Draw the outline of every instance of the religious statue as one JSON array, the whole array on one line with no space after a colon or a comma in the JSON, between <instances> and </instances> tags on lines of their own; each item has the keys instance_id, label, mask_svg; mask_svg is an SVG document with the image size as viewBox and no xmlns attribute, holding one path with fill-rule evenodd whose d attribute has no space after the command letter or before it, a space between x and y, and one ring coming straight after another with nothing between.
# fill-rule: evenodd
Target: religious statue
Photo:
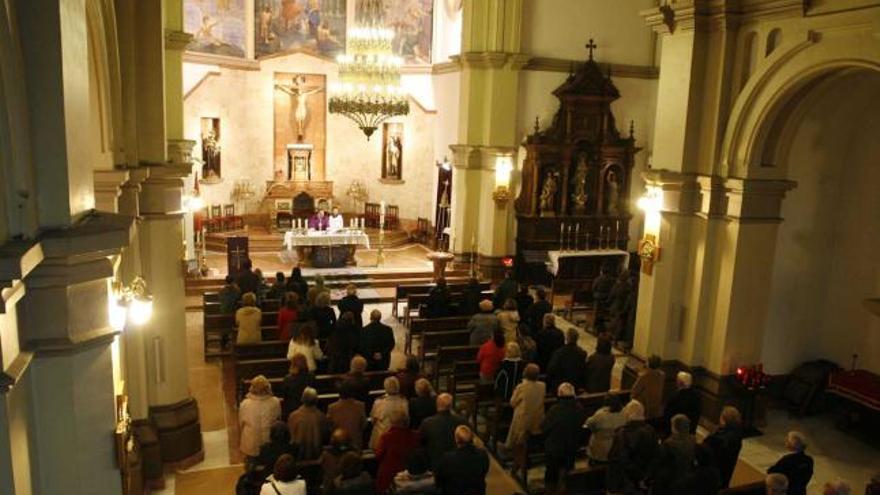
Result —
<instances>
[{"instance_id":1,"label":"religious statue","mask_svg":"<svg viewBox=\"0 0 880 495\"><path fill-rule=\"evenodd\" d=\"M273 17L273 13L270 6L266 5L259 13L259 41L264 44L268 44L276 38L271 28Z\"/></svg>"},{"instance_id":2,"label":"religious statue","mask_svg":"<svg viewBox=\"0 0 880 495\"><path fill-rule=\"evenodd\" d=\"M401 142L400 137L392 134L388 136L388 141L386 144L386 163L387 165L386 172L387 177L396 179L400 177L401 156Z\"/></svg>"},{"instance_id":3,"label":"religious statue","mask_svg":"<svg viewBox=\"0 0 880 495\"><path fill-rule=\"evenodd\" d=\"M606 186L607 196L606 209L605 213L608 215L619 215L619 184L615 170L609 170L606 176Z\"/></svg>"},{"instance_id":4,"label":"religious statue","mask_svg":"<svg viewBox=\"0 0 880 495\"><path fill-rule=\"evenodd\" d=\"M346 194L352 200L353 204L352 211L362 211L362 203L367 199L368 193L364 185L358 180L353 180L350 184Z\"/></svg>"},{"instance_id":5,"label":"religious statue","mask_svg":"<svg viewBox=\"0 0 880 495\"><path fill-rule=\"evenodd\" d=\"M540 210L542 215L551 216L555 213L555 198L558 187L556 174L553 172L548 172L545 177L540 198Z\"/></svg>"},{"instance_id":6,"label":"religious statue","mask_svg":"<svg viewBox=\"0 0 880 495\"><path fill-rule=\"evenodd\" d=\"M314 86L310 87L305 86L306 78L303 74L293 76L290 85L275 84L275 88L280 90L295 98L294 117L295 118L298 141L302 142L305 133L306 121L308 116L307 101L308 96L322 91L321 87Z\"/></svg>"},{"instance_id":7,"label":"religious statue","mask_svg":"<svg viewBox=\"0 0 880 495\"><path fill-rule=\"evenodd\" d=\"M217 142L215 132L212 128L202 137L202 158L203 162L202 169L202 175L204 179L210 181L220 179L220 148Z\"/></svg>"},{"instance_id":8,"label":"religious statue","mask_svg":"<svg viewBox=\"0 0 880 495\"><path fill-rule=\"evenodd\" d=\"M587 158L586 154L581 154L578 159L573 181L574 187L574 191L571 198L574 205L575 212L581 214L585 212L588 197L587 186L587 177L588 171Z\"/></svg>"}]
</instances>

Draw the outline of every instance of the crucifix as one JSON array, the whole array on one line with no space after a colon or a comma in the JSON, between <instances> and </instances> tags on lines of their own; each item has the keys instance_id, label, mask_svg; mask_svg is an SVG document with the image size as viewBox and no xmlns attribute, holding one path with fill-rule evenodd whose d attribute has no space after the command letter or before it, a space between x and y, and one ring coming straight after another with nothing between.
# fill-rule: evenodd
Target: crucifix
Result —
<instances>
[{"instance_id":1,"label":"crucifix","mask_svg":"<svg viewBox=\"0 0 880 495\"><path fill-rule=\"evenodd\" d=\"M597 47L597 46L594 42L594 38L589 38L589 43L585 46L589 51L589 60L593 60L593 52Z\"/></svg>"},{"instance_id":2,"label":"crucifix","mask_svg":"<svg viewBox=\"0 0 880 495\"><path fill-rule=\"evenodd\" d=\"M230 275L237 276L240 271L242 270L244 262L249 256L249 252L248 237L238 236L227 238L227 271Z\"/></svg>"},{"instance_id":3,"label":"crucifix","mask_svg":"<svg viewBox=\"0 0 880 495\"><path fill-rule=\"evenodd\" d=\"M298 141L302 142L306 125L307 113L307 97L312 94L322 91L322 88L318 86L306 86L306 76L299 74L292 77L291 83L286 85L280 84L275 84L275 88L287 93L294 101L294 111L293 113L296 126Z\"/></svg>"}]
</instances>

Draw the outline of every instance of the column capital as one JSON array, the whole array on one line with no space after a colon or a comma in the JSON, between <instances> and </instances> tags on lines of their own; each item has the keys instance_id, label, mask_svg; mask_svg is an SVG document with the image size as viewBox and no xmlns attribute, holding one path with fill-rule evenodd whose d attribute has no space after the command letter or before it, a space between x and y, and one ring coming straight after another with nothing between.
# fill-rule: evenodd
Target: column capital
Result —
<instances>
[{"instance_id":1,"label":"column capital","mask_svg":"<svg viewBox=\"0 0 880 495\"><path fill-rule=\"evenodd\" d=\"M659 188L663 191L663 200L662 211L670 213L687 214L692 214L699 211L700 197L700 192L696 174L678 172L661 169L654 169L643 172L642 176L647 186Z\"/></svg>"},{"instance_id":2,"label":"column capital","mask_svg":"<svg viewBox=\"0 0 880 495\"><path fill-rule=\"evenodd\" d=\"M192 155L192 151L196 143L194 140L180 139L167 139L167 151L169 162L176 165L185 165L190 167L193 161Z\"/></svg>"},{"instance_id":3,"label":"column capital","mask_svg":"<svg viewBox=\"0 0 880 495\"><path fill-rule=\"evenodd\" d=\"M122 193L122 188L129 179L127 169L114 169L112 170L97 170L93 172L93 176L96 210L118 213L118 199Z\"/></svg>"},{"instance_id":4,"label":"column capital","mask_svg":"<svg viewBox=\"0 0 880 495\"><path fill-rule=\"evenodd\" d=\"M714 218L723 217L727 208L727 191L724 185L724 179L718 176L711 176L701 175L696 178L700 189L701 203L698 215L704 218Z\"/></svg>"},{"instance_id":5,"label":"column capital","mask_svg":"<svg viewBox=\"0 0 880 495\"><path fill-rule=\"evenodd\" d=\"M165 50L184 51L193 38L192 34L177 30L165 30L164 40L165 38Z\"/></svg>"},{"instance_id":6,"label":"column capital","mask_svg":"<svg viewBox=\"0 0 880 495\"><path fill-rule=\"evenodd\" d=\"M788 191L794 189L797 185L795 181L733 178L727 178L724 183L727 199L726 216L741 222L780 222L782 201Z\"/></svg>"}]
</instances>

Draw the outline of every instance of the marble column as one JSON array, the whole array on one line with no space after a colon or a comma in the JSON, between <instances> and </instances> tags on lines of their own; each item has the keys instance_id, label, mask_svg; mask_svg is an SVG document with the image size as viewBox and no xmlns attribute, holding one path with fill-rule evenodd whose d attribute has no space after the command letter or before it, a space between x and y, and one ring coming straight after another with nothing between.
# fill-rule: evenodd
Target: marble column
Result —
<instances>
[{"instance_id":1,"label":"marble column","mask_svg":"<svg viewBox=\"0 0 880 495\"><path fill-rule=\"evenodd\" d=\"M173 163L151 166L149 176L141 185L139 204L142 221L140 228L141 263L144 277L154 298L154 312L151 320L144 328L143 344L145 348L146 366L147 397L151 422L156 427L163 461L185 467L203 459L202 443L197 405L188 388L183 224L181 207L183 180L190 172L190 164Z\"/></svg>"}]
</instances>

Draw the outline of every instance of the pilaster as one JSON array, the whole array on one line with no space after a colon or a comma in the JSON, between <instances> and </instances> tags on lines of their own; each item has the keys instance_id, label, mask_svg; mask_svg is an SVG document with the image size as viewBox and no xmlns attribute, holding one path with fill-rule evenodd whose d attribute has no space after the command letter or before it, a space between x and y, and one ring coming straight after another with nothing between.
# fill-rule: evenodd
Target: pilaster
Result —
<instances>
[{"instance_id":1,"label":"pilaster","mask_svg":"<svg viewBox=\"0 0 880 495\"><path fill-rule=\"evenodd\" d=\"M97 170L93 172L94 182L95 206L97 210L115 213L119 213L119 205L118 200L122 193L122 187L128 181L129 175L127 170L120 169L114 170Z\"/></svg>"},{"instance_id":2,"label":"pilaster","mask_svg":"<svg viewBox=\"0 0 880 495\"><path fill-rule=\"evenodd\" d=\"M504 272L499 261L513 250L514 215L511 203L496 203L492 198L495 182L495 161L498 156L514 157L517 149L516 132L519 79L521 70L531 58L521 53L522 0L464 0L463 5L463 35L460 78L459 144L451 146L454 161L452 210L453 250L460 258L465 254L478 256L484 276L499 276Z\"/></svg>"}]
</instances>

